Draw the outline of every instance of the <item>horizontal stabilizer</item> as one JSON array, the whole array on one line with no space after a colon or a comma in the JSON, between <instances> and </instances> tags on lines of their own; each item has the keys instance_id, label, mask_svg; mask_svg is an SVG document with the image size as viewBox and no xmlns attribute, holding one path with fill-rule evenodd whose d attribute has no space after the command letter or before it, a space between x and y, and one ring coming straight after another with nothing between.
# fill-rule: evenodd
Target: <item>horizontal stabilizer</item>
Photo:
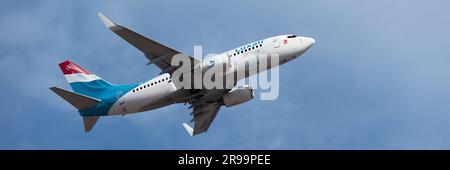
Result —
<instances>
[{"instance_id":1,"label":"horizontal stabilizer","mask_svg":"<svg viewBox=\"0 0 450 170\"><path fill-rule=\"evenodd\" d=\"M101 116L90 116L88 117L83 117L83 120L85 132L89 132L93 127L97 121L100 117Z\"/></svg>"},{"instance_id":2,"label":"horizontal stabilizer","mask_svg":"<svg viewBox=\"0 0 450 170\"><path fill-rule=\"evenodd\" d=\"M91 108L95 106L102 101L99 100L88 96L69 91L56 87L51 87L50 89L68 102L79 110L83 110Z\"/></svg>"},{"instance_id":3,"label":"horizontal stabilizer","mask_svg":"<svg viewBox=\"0 0 450 170\"><path fill-rule=\"evenodd\" d=\"M188 124L184 123L182 124L183 126L186 130L190 136L193 136L193 130Z\"/></svg>"}]
</instances>

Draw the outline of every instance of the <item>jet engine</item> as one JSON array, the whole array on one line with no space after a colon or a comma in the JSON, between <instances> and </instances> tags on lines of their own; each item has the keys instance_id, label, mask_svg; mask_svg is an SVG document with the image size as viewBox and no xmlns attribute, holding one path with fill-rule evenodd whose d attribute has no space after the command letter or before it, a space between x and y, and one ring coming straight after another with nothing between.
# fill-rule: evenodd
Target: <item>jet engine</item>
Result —
<instances>
[{"instance_id":1,"label":"jet engine","mask_svg":"<svg viewBox=\"0 0 450 170\"><path fill-rule=\"evenodd\" d=\"M230 57L225 55L226 54L221 54L223 55L219 55L211 57L206 59L201 63L199 63L199 64L203 71L204 72L212 69L216 71L221 72L226 68L230 68L231 66L231 64ZM198 66L197 68L199 68Z\"/></svg>"},{"instance_id":2,"label":"jet engine","mask_svg":"<svg viewBox=\"0 0 450 170\"><path fill-rule=\"evenodd\" d=\"M233 89L227 94L223 96L223 101L226 107L229 107L244 103L254 98L254 96L253 89L248 85L243 85L245 86L240 86L234 89Z\"/></svg>"}]
</instances>

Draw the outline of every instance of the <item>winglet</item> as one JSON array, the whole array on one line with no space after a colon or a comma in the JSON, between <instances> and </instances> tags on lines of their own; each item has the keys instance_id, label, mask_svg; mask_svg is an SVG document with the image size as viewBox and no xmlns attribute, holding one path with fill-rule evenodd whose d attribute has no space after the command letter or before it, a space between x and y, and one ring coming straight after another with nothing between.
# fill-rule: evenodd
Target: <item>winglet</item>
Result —
<instances>
[{"instance_id":1,"label":"winglet","mask_svg":"<svg viewBox=\"0 0 450 170\"><path fill-rule=\"evenodd\" d=\"M109 19L101 13L99 11L97 14L102 21L105 25L105 26L114 31L121 28L120 27L120 26L116 24Z\"/></svg>"},{"instance_id":2,"label":"winglet","mask_svg":"<svg viewBox=\"0 0 450 170\"><path fill-rule=\"evenodd\" d=\"M193 130L188 124L184 123L182 124L185 129L186 129L187 133L191 136L193 136Z\"/></svg>"}]
</instances>

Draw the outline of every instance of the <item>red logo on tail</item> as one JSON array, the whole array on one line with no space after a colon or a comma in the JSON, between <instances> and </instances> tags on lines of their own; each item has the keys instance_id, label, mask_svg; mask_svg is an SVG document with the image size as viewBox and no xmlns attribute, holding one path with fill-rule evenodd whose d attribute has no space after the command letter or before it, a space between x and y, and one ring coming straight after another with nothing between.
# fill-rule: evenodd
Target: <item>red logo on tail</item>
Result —
<instances>
[{"instance_id":1,"label":"red logo on tail","mask_svg":"<svg viewBox=\"0 0 450 170\"><path fill-rule=\"evenodd\" d=\"M64 75L71 74L81 73L88 74L92 74L91 72L77 65L71 61L69 60L62 62L59 64L60 68L64 74Z\"/></svg>"}]
</instances>

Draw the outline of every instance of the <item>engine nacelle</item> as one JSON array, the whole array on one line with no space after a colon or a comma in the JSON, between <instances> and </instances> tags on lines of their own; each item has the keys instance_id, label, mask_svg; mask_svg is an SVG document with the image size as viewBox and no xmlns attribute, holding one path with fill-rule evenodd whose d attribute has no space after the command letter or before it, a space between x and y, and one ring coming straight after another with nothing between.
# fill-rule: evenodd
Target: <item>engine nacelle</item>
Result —
<instances>
[{"instance_id":1,"label":"engine nacelle","mask_svg":"<svg viewBox=\"0 0 450 170\"><path fill-rule=\"evenodd\" d=\"M205 59L202 63L198 63L200 64L203 71L204 72L208 70L214 69L215 71L222 72L222 71L224 68L228 68L231 66L231 62L229 57L224 54L222 54L220 55L215 56Z\"/></svg>"},{"instance_id":2,"label":"engine nacelle","mask_svg":"<svg viewBox=\"0 0 450 170\"><path fill-rule=\"evenodd\" d=\"M244 103L254 98L254 96L253 89L248 85L243 85L245 86L240 86L235 89L232 90L227 94L223 96L223 100L226 107L229 107Z\"/></svg>"}]
</instances>

